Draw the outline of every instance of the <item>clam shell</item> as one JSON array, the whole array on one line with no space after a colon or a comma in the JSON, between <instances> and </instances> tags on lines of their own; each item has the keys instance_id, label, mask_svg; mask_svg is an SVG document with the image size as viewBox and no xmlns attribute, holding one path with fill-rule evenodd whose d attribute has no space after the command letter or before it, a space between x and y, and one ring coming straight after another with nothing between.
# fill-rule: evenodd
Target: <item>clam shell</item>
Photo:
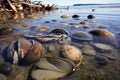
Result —
<instances>
[{"instance_id":1,"label":"clam shell","mask_svg":"<svg viewBox=\"0 0 120 80\"><path fill-rule=\"evenodd\" d=\"M24 38L22 38L18 40L18 55L22 58L26 55L30 48L31 48L32 44L30 41Z\"/></svg>"},{"instance_id":2,"label":"clam shell","mask_svg":"<svg viewBox=\"0 0 120 80\"><path fill-rule=\"evenodd\" d=\"M31 73L31 78L32 76L33 80L54 80L64 77L69 74L73 72L75 69L74 68L74 64L67 60L63 60L59 58L52 58L49 57L45 58L41 58L39 62L38 62L34 68Z\"/></svg>"},{"instance_id":3,"label":"clam shell","mask_svg":"<svg viewBox=\"0 0 120 80\"><path fill-rule=\"evenodd\" d=\"M61 54L63 54L64 57L70 60L75 62L83 60L82 59L82 52L77 48L73 46L69 45L63 45L61 51L60 55Z\"/></svg>"},{"instance_id":4,"label":"clam shell","mask_svg":"<svg viewBox=\"0 0 120 80\"><path fill-rule=\"evenodd\" d=\"M44 51L42 44L34 40L28 40L24 38L19 38L21 39L17 39L19 40L10 44L7 50L7 57L10 62L14 64L26 64L24 65L30 64L36 61L40 58L40 55L44 52L43 49Z\"/></svg>"},{"instance_id":5,"label":"clam shell","mask_svg":"<svg viewBox=\"0 0 120 80\"><path fill-rule=\"evenodd\" d=\"M39 59L41 54L43 54L44 50L42 44L41 44L34 40L32 40L32 46L27 53L23 59L23 63L28 64L30 64L34 62Z\"/></svg>"}]
</instances>

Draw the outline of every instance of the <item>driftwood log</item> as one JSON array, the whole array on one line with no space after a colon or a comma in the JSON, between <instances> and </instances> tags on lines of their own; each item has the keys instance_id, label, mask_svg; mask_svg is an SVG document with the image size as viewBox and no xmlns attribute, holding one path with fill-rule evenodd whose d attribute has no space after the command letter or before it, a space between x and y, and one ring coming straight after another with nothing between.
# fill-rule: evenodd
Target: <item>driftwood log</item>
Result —
<instances>
[{"instance_id":1,"label":"driftwood log","mask_svg":"<svg viewBox=\"0 0 120 80\"><path fill-rule=\"evenodd\" d=\"M8 3L14 12L17 13L18 12L16 8L11 2L10 0L7 0Z\"/></svg>"}]
</instances>

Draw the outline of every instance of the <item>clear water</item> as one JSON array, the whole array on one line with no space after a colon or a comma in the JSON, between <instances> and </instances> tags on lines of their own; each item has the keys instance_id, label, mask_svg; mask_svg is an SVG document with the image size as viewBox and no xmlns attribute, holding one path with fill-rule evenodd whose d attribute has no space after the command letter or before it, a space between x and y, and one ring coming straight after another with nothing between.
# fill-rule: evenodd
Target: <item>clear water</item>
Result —
<instances>
[{"instance_id":1,"label":"clear water","mask_svg":"<svg viewBox=\"0 0 120 80\"><path fill-rule=\"evenodd\" d=\"M116 42L112 42L114 43L118 42L118 46L116 50L116 47L111 53L113 56L113 58L115 53L115 56L119 54L120 38L120 9L119 5L94 5L92 6L69 6L71 7L67 10L68 9L60 9L55 11L49 12L44 13L46 14L33 13L34 17L30 18L16 19L17 20L21 20L22 22L22 24L21 24L16 27L16 33L23 34L29 34L44 33L39 30L40 26L47 26L51 27L49 29L45 34L47 34L52 30L56 28L60 28L64 29L70 33L68 34L71 34L77 31L83 31L87 32L93 29L98 29L98 25L106 26L102 29L106 29L115 35L115 37L117 40ZM120 58L119 58L116 60L111 61L111 62L109 65L101 67L98 67L98 65L94 58L94 56L84 56L83 62L74 74L69 78L63 79L64 80L108 80L106 79L113 80L120 80L119 73L120 75ZM79 24L82 21L87 20L87 16L90 14L91 14L95 16L94 22L89 22L88 25L90 25L91 27L89 29L85 29L81 27L83 25ZM71 17L72 18L68 18L64 19L60 17L62 16L60 15L69 14L70 16L74 16L72 15L76 14L80 16L80 20L76 20ZM69 25L66 27L61 26L61 22L62 24L63 22L68 24L72 22L78 23L78 25ZM22 27L23 22L29 25L29 27ZM45 21L49 21L51 23L45 23ZM57 22L53 22L52 20L57 20ZM93 24L98 24L94 26L92 26L91 25ZM92 9L95 9L94 13L93 11L92 13ZM61 7L64 8L66 7ZM32 27L35 26L37 27ZM99 53L98 51L97 53Z\"/></svg>"}]
</instances>

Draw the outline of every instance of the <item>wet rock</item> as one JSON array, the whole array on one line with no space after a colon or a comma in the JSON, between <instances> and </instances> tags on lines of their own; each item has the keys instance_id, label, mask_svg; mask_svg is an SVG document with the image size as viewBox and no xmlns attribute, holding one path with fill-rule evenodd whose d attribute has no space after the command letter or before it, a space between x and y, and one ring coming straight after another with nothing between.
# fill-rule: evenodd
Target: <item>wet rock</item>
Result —
<instances>
[{"instance_id":1,"label":"wet rock","mask_svg":"<svg viewBox=\"0 0 120 80\"><path fill-rule=\"evenodd\" d=\"M79 23L85 25L88 23L86 21L82 21L82 22Z\"/></svg>"},{"instance_id":2,"label":"wet rock","mask_svg":"<svg viewBox=\"0 0 120 80\"><path fill-rule=\"evenodd\" d=\"M8 77L9 80L27 80L28 79L29 71L31 67L32 66L25 66L13 65L13 67L12 65L13 69L11 73Z\"/></svg>"},{"instance_id":3,"label":"wet rock","mask_svg":"<svg viewBox=\"0 0 120 80\"><path fill-rule=\"evenodd\" d=\"M7 80L6 76L4 76L4 75L0 73L0 80Z\"/></svg>"},{"instance_id":4,"label":"wet rock","mask_svg":"<svg viewBox=\"0 0 120 80\"><path fill-rule=\"evenodd\" d=\"M70 44L71 40L72 39L68 36L63 36L59 38L58 43L63 44Z\"/></svg>"},{"instance_id":5,"label":"wet rock","mask_svg":"<svg viewBox=\"0 0 120 80\"><path fill-rule=\"evenodd\" d=\"M109 59L103 56L97 55L95 58L100 65L106 65L110 62Z\"/></svg>"},{"instance_id":6,"label":"wet rock","mask_svg":"<svg viewBox=\"0 0 120 80\"><path fill-rule=\"evenodd\" d=\"M4 28L0 28L0 36L3 35L12 34L13 33L15 29L14 28L6 27L2 27Z\"/></svg>"},{"instance_id":7,"label":"wet rock","mask_svg":"<svg viewBox=\"0 0 120 80\"><path fill-rule=\"evenodd\" d=\"M82 26L84 29L88 29L92 27L89 25L82 25Z\"/></svg>"},{"instance_id":8,"label":"wet rock","mask_svg":"<svg viewBox=\"0 0 120 80\"><path fill-rule=\"evenodd\" d=\"M96 17L92 15L88 15L87 18L90 19L94 19Z\"/></svg>"},{"instance_id":9,"label":"wet rock","mask_svg":"<svg viewBox=\"0 0 120 80\"><path fill-rule=\"evenodd\" d=\"M86 32L80 31L79 32L73 33L72 36L73 39L82 40L92 40L92 36Z\"/></svg>"},{"instance_id":10,"label":"wet rock","mask_svg":"<svg viewBox=\"0 0 120 80\"><path fill-rule=\"evenodd\" d=\"M100 37L114 37L114 35L110 32L106 30L102 29L94 29L96 30L92 30L88 33L90 33L95 36Z\"/></svg>"},{"instance_id":11,"label":"wet rock","mask_svg":"<svg viewBox=\"0 0 120 80\"><path fill-rule=\"evenodd\" d=\"M0 53L0 64L0 66L3 62L4 64L4 59ZM1 54L2 51L0 47L1 52L0 52Z\"/></svg>"},{"instance_id":12,"label":"wet rock","mask_svg":"<svg viewBox=\"0 0 120 80\"><path fill-rule=\"evenodd\" d=\"M49 26L41 26L40 29L40 31L44 31L43 32L48 30L49 28Z\"/></svg>"},{"instance_id":13,"label":"wet rock","mask_svg":"<svg viewBox=\"0 0 120 80\"><path fill-rule=\"evenodd\" d=\"M50 23L50 21L45 21L45 23Z\"/></svg>"},{"instance_id":14,"label":"wet rock","mask_svg":"<svg viewBox=\"0 0 120 80\"><path fill-rule=\"evenodd\" d=\"M80 16L76 14L77 15L73 15L72 18L79 18Z\"/></svg>"},{"instance_id":15,"label":"wet rock","mask_svg":"<svg viewBox=\"0 0 120 80\"><path fill-rule=\"evenodd\" d=\"M54 34L59 35L63 34L68 35L68 34L65 30L61 29L53 29L50 33Z\"/></svg>"},{"instance_id":16,"label":"wet rock","mask_svg":"<svg viewBox=\"0 0 120 80\"><path fill-rule=\"evenodd\" d=\"M98 43L94 43L94 47L98 49L99 50L106 51L110 51L114 49L113 47L107 44Z\"/></svg>"},{"instance_id":17,"label":"wet rock","mask_svg":"<svg viewBox=\"0 0 120 80\"><path fill-rule=\"evenodd\" d=\"M70 60L75 62L80 61L81 61L83 56L82 57L82 53L81 50L75 47L76 46L68 45L63 45L60 52L60 55Z\"/></svg>"},{"instance_id":18,"label":"wet rock","mask_svg":"<svg viewBox=\"0 0 120 80\"><path fill-rule=\"evenodd\" d=\"M60 17L62 18L68 18L72 17L68 14L65 14Z\"/></svg>"},{"instance_id":19,"label":"wet rock","mask_svg":"<svg viewBox=\"0 0 120 80\"><path fill-rule=\"evenodd\" d=\"M29 25L25 23L21 25L23 26L21 27L28 27Z\"/></svg>"},{"instance_id":20,"label":"wet rock","mask_svg":"<svg viewBox=\"0 0 120 80\"><path fill-rule=\"evenodd\" d=\"M67 26L69 25L66 23L61 23L61 25L66 27Z\"/></svg>"},{"instance_id":21,"label":"wet rock","mask_svg":"<svg viewBox=\"0 0 120 80\"><path fill-rule=\"evenodd\" d=\"M57 22L57 20L52 20L53 22Z\"/></svg>"},{"instance_id":22,"label":"wet rock","mask_svg":"<svg viewBox=\"0 0 120 80\"><path fill-rule=\"evenodd\" d=\"M73 63L72 65L71 62L67 61L68 60L64 60L57 58L41 58L39 62L36 64L31 73L31 76L33 80L56 80L60 78L62 78L71 73L75 70L74 67Z\"/></svg>"},{"instance_id":23,"label":"wet rock","mask_svg":"<svg viewBox=\"0 0 120 80\"><path fill-rule=\"evenodd\" d=\"M0 65L0 73L7 75L9 75L11 73L12 69L12 65L9 63L4 63Z\"/></svg>"},{"instance_id":24,"label":"wet rock","mask_svg":"<svg viewBox=\"0 0 120 80\"><path fill-rule=\"evenodd\" d=\"M78 23L74 22L72 22L68 24L72 25L78 25Z\"/></svg>"},{"instance_id":25,"label":"wet rock","mask_svg":"<svg viewBox=\"0 0 120 80\"><path fill-rule=\"evenodd\" d=\"M77 78L73 77L67 77L69 78L58 79L61 80L79 80Z\"/></svg>"},{"instance_id":26,"label":"wet rock","mask_svg":"<svg viewBox=\"0 0 120 80\"><path fill-rule=\"evenodd\" d=\"M79 18L80 16L76 14L77 15L73 15L72 18L76 19L74 20L79 20Z\"/></svg>"},{"instance_id":27,"label":"wet rock","mask_svg":"<svg viewBox=\"0 0 120 80\"><path fill-rule=\"evenodd\" d=\"M82 49L83 54L92 56L96 55L96 51L90 46L88 45L84 45Z\"/></svg>"}]
</instances>

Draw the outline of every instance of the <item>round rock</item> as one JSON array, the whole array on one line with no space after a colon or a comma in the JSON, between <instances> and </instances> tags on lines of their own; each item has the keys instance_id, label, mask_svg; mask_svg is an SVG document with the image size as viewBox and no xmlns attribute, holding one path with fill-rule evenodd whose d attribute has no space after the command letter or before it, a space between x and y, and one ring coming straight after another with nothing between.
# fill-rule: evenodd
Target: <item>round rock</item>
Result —
<instances>
[{"instance_id":1,"label":"round rock","mask_svg":"<svg viewBox=\"0 0 120 80\"><path fill-rule=\"evenodd\" d=\"M60 17L62 18L70 18L70 15L69 14L65 14Z\"/></svg>"},{"instance_id":2,"label":"round rock","mask_svg":"<svg viewBox=\"0 0 120 80\"><path fill-rule=\"evenodd\" d=\"M84 45L84 47L82 49L83 54L92 56L96 55L96 51L90 46L88 45Z\"/></svg>"},{"instance_id":3,"label":"round rock","mask_svg":"<svg viewBox=\"0 0 120 80\"><path fill-rule=\"evenodd\" d=\"M100 65L106 65L110 62L109 59L103 56L97 55L95 58Z\"/></svg>"},{"instance_id":4,"label":"round rock","mask_svg":"<svg viewBox=\"0 0 120 80\"><path fill-rule=\"evenodd\" d=\"M88 15L87 18L90 19L94 19L96 17L92 15Z\"/></svg>"}]
</instances>

